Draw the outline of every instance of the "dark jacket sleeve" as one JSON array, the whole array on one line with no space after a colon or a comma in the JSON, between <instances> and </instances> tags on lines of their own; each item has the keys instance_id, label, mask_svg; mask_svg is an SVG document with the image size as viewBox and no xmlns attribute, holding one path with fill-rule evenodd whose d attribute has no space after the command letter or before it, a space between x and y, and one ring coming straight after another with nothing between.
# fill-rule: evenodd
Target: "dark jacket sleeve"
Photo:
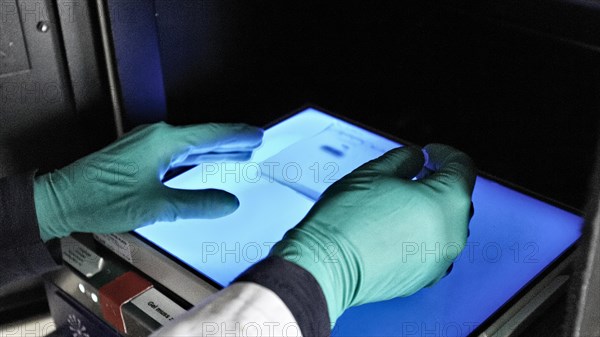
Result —
<instances>
[{"instance_id":1,"label":"dark jacket sleeve","mask_svg":"<svg viewBox=\"0 0 600 337\"><path fill-rule=\"evenodd\" d=\"M0 179L0 294L4 293L3 289L15 284L57 268L56 262L41 239L38 226L33 195L33 172L29 173Z\"/></svg>"},{"instance_id":2,"label":"dark jacket sleeve","mask_svg":"<svg viewBox=\"0 0 600 337\"><path fill-rule=\"evenodd\" d=\"M299 326L303 336L325 337L331 335L331 326L327 308L327 302L320 286L316 280L309 272L295 264L275 256L271 256L255 264L239 276L234 282L253 282L265 287L277 294L290 310Z\"/></svg>"}]
</instances>

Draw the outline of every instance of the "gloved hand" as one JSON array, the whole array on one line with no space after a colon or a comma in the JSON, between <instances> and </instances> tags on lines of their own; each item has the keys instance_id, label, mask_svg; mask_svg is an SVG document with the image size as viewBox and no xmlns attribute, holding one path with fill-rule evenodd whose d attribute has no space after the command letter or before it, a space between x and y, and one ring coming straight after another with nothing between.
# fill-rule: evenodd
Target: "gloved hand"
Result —
<instances>
[{"instance_id":1,"label":"gloved hand","mask_svg":"<svg viewBox=\"0 0 600 337\"><path fill-rule=\"evenodd\" d=\"M270 254L281 257L302 267L313 275L321 287L327 301L330 319L334 322L347 308L356 305L410 295L424 287L432 285L446 275L446 271L466 244L468 223L470 219L471 197L476 177L475 168L468 156L450 147L442 145L430 145L424 148L427 160L420 149L413 147L395 149L376 159L365 164L338 181L328 188L303 220L294 228L287 232L282 240L274 246ZM414 181L410 178L433 171L422 179Z\"/></svg>"},{"instance_id":2,"label":"gloved hand","mask_svg":"<svg viewBox=\"0 0 600 337\"><path fill-rule=\"evenodd\" d=\"M216 218L230 214L238 208L239 202L235 196L222 190L179 190L166 187L161 180L169 168L197 163L203 160L247 160L262 141L262 130L242 124L208 124L192 126L176 127L163 123L158 123L137 128L109 146L57 171L39 176L34 180L34 197L41 237L45 241L52 238L63 237L75 232L113 233L124 232L160 221L171 221L190 218Z\"/></svg>"}]
</instances>

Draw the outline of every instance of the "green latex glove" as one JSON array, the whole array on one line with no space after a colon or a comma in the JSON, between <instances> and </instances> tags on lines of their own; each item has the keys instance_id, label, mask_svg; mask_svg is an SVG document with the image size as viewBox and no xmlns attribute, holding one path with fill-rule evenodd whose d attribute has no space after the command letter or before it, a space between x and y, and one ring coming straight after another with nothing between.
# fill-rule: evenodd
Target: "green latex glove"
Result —
<instances>
[{"instance_id":1,"label":"green latex glove","mask_svg":"<svg viewBox=\"0 0 600 337\"><path fill-rule=\"evenodd\" d=\"M41 237L44 241L54 238L67 236L74 232L110 233L125 232L160 221L171 221L190 218L216 218L230 214L238 208L239 202L235 196L225 191L212 189L202 190L179 190L166 187L161 180L169 168L214 160L247 160L262 141L262 130L242 124L208 124L192 126L176 127L163 123L158 123L137 128L107 147L55 172L39 176L34 180L34 196Z\"/></svg>"},{"instance_id":2,"label":"green latex glove","mask_svg":"<svg viewBox=\"0 0 600 337\"><path fill-rule=\"evenodd\" d=\"M442 145L430 145L425 148L428 160L419 148L407 147L392 150L381 157L365 164L338 181L328 188L303 220L294 228L287 232L282 240L274 246L271 253L301 266L313 275L323 290L327 302L330 319L334 322L348 308L356 305L410 295L424 287L432 285L445 276L449 267L465 245L470 217L471 197L476 176L475 169L468 156L450 147ZM410 179L427 171L426 177L415 181Z\"/></svg>"}]
</instances>

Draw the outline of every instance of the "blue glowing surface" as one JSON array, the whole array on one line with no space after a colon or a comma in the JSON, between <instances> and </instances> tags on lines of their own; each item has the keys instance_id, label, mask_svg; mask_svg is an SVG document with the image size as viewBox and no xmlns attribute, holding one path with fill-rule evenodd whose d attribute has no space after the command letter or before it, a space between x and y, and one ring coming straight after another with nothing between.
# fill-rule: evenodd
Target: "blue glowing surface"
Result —
<instances>
[{"instance_id":1,"label":"blue glowing surface","mask_svg":"<svg viewBox=\"0 0 600 337\"><path fill-rule=\"evenodd\" d=\"M249 266L266 256L271 246L290 228L300 221L314 203L319 194L333 182L363 163L401 145L313 109L308 109L266 130L263 144L246 163L205 163L169 181L168 186L185 189L220 188L236 194L240 200L240 207L234 214L216 220L181 220L174 223L163 223L139 229L138 233L223 286ZM579 238L583 219L573 214L510 189L485 178L478 177L473 197L476 211L470 225L471 232L466 248L456 262L452 273L437 284L408 297L352 308L341 317L333 331L333 336L465 336L492 314Z\"/></svg>"}]
</instances>

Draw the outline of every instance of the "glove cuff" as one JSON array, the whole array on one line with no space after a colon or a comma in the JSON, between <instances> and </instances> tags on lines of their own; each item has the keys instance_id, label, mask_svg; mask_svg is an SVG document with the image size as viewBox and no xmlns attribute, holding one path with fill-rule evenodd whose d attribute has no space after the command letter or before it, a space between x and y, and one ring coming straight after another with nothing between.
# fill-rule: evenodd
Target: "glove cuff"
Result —
<instances>
[{"instance_id":1,"label":"glove cuff","mask_svg":"<svg viewBox=\"0 0 600 337\"><path fill-rule=\"evenodd\" d=\"M270 256L278 256L305 269L316 279L322 290L327 302L329 316L333 324L353 302L352 295L358 285L356 279L357 267L342 245L333 238L314 231L308 231L300 227L296 227L287 233L282 241L276 244L271 252Z\"/></svg>"},{"instance_id":2,"label":"glove cuff","mask_svg":"<svg viewBox=\"0 0 600 337\"><path fill-rule=\"evenodd\" d=\"M39 226L40 236L43 241L46 242L54 238L59 238L67 236L71 233L63 223L60 213L60 203L52 179L52 173L47 174L35 177L33 185L34 195L35 209Z\"/></svg>"}]
</instances>

